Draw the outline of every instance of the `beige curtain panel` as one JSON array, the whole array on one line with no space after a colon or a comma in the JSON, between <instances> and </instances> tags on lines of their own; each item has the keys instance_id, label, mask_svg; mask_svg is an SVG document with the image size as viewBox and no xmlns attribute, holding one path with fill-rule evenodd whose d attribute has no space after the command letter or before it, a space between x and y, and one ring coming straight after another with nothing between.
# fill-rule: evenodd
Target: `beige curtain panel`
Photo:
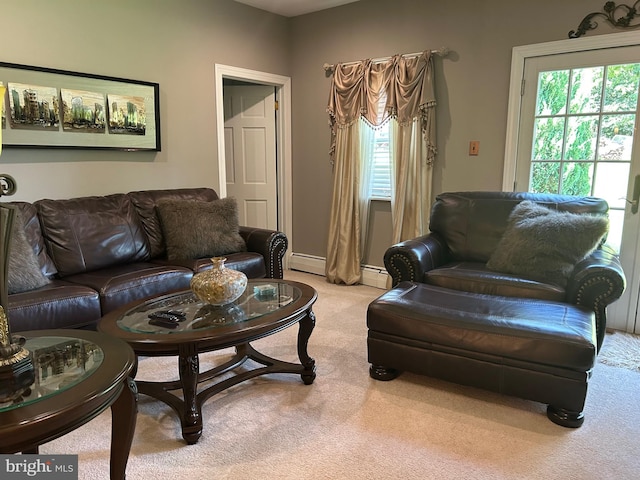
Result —
<instances>
[{"instance_id":1,"label":"beige curtain panel","mask_svg":"<svg viewBox=\"0 0 640 480\"><path fill-rule=\"evenodd\" d=\"M435 101L432 51L426 51L417 56L406 57L397 55L384 62L365 61L336 65L331 80L329 101L327 109L330 118L331 136L330 156L334 166L334 181L327 253L326 274L327 280L332 283L354 284L359 282L362 251L361 234L367 219L361 214L367 199L363 198L362 173L366 171L365 158L362 151L360 129L368 127L363 122L374 128L390 120L397 122L393 139L395 147L392 157L394 188L392 195L393 237L396 242L406 235L413 235L423 229L427 220L424 209L430 207L431 167L436 152L435 139ZM384 109L377 108L381 99L385 99Z\"/></svg>"}]
</instances>

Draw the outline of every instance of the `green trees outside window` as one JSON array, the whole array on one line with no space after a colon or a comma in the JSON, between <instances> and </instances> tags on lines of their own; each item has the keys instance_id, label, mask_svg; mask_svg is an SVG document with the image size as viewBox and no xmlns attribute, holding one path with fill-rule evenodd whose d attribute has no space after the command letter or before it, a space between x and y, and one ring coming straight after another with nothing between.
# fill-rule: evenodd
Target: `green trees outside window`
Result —
<instances>
[{"instance_id":1,"label":"green trees outside window","mask_svg":"<svg viewBox=\"0 0 640 480\"><path fill-rule=\"evenodd\" d=\"M543 72L539 73L535 117L531 167L530 192L557 193L572 195L588 195L597 193L598 183L603 183L606 176L613 174L628 176L636 116L640 70L640 63L632 64L601 66Z\"/></svg>"}]
</instances>

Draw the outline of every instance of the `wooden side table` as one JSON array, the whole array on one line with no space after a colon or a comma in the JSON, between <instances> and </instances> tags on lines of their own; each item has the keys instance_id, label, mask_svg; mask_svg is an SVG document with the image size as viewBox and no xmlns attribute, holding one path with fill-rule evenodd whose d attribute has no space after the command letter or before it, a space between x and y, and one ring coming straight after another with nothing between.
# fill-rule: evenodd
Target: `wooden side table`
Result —
<instances>
[{"instance_id":1,"label":"wooden side table","mask_svg":"<svg viewBox=\"0 0 640 480\"><path fill-rule=\"evenodd\" d=\"M36 380L27 393L11 405L0 405L0 453L37 453L40 445L64 435L88 422L110 407L112 414L110 476L112 480L124 480L127 462L135 428L137 409L137 392L133 377L136 366L136 357L132 349L123 341L92 331L58 329L26 332L22 333L27 339L25 346L32 355L36 372Z\"/></svg>"}]
</instances>

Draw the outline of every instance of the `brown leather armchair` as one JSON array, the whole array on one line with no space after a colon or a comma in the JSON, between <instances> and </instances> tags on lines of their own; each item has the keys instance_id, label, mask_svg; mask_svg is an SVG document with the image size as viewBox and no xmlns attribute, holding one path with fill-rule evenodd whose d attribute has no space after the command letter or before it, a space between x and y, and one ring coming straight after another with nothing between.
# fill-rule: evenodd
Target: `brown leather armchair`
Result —
<instances>
[{"instance_id":1,"label":"brown leather armchair","mask_svg":"<svg viewBox=\"0 0 640 480\"><path fill-rule=\"evenodd\" d=\"M438 195L432 209L429 234L396 244L387 250L384 257L385 267L392 278L394 287L403 281L418 282L450 289L484 294L558 301L586 307L595 312L598 350L604 338L606 323L606 307L621 296L625 287L625 277L618 258L610 248L601 246L576 265L565 287L527 279L519 276L495 272L488 269L486 263L497 246L507 226L508 217L515 205L527 199L560 211L606 215L609 207L605 200L593 197L579 197L549 194L538 194L522 192L451 192Z\"/></svg>"},{"instance_id":2,"label":"brown leather armchair","mask_svg":"<svg viewBox=\"0 0 640 480\"><path fill-rule=\"evenodd\" d=\"M393 288L372 302L367 311L367 343L371 377L377 380L392 380L404 370L548 404L547 415L554 423L573 428L582 426L588 383L605 331L607 306L621 296L625 287L625 278L617 256L601 242L594 251L574 265L574 258L580 258L596 245L608 226L601 216L608 213L607 202L599 198L521 193L487 192L460 192L439 194L432 209L429 234L391 246L384 256L385 266L393 278ZM542 279L532 280L531 270L521 275L496 271L494 259L508 251L508 244L502 241L518 222L508 220L515 207L525 200L535 203L519 205L517 214L524 209L543 211L534 224L547 230L553 217L564 223L583 222L601 225L596 235L590 236L583 229L580 238L563 233L565 242L555 236L548 242L533 234L528 249L515 251L507 263L507 269L526 257L546 258L546 251L562 252L549 263L556 268L555 258L562 258L563 281L545 281L548 272L542 269ZM565 262L562 257L578 243L589 246ZM560 211L595 214L595 217L576 217L550 212L548 208Z\"/></svg>"}]
</instances>

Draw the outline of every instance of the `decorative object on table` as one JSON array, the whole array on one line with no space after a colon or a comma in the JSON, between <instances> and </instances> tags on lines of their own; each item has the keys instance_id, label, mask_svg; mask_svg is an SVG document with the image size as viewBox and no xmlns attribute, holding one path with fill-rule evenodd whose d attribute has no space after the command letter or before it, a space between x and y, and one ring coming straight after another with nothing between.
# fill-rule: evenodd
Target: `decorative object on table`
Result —
<instances>
[{"instance_id":1,"label":"decorative object on table","mask_svg":"<svg viewBox=\"0 0 640 480\"><path fill-rule=\"evenodd\" d=\"M226 257L212 257L213 267L209 270L198 273L194 275L190 283L191 291L201 300L211 305L220 306L231 303L243 294L247 285L247 276L242 272L225 267Z\"/></svg>"},{"instance_id":2,"label":"decorative object on table","mask_svg":"<svg viewBox=\"0 0 640 480\"><path fill-rule=\"evenodd\" d=\"M16 214L15 207L0 203L0 404L10 403L21 397L33 383L35 379L33 364L28 351L23 347L24 339L12 337L6 311L8 307L8 272L11 236L14 219ZM2 174L0 178L0 195L12 195L16 190L16 182L10 175ZM0 90L0 99L4 99L4 86ZM3 105L0 100L0 110Z\"/></svg>"},{"instance_id":3,"label":"decorative object on table","mask_svg":"<svg viewBox=\"0 0 640 480\"><path fill-rule=\"evenodd\" d=\"M253 291L255 298L261 301L265 301L272 300L276 298L278 293L278 290L276 286L271 284L266 284L264 285L258 285L254 286Z\"/></svg>"}]
</instances>

